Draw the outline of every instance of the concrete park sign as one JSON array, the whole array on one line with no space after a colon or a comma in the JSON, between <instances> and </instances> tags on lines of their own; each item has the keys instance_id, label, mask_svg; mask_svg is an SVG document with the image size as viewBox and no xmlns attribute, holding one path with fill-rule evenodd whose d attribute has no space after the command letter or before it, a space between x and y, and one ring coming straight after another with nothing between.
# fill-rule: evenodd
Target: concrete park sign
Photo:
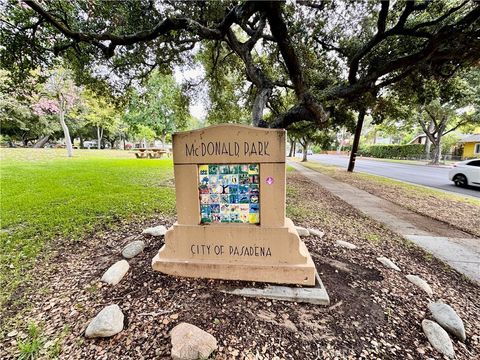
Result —
<instances>
[{"instance_id":1,"label":"concrete park sign","mask_svg":"<svg viewBox=\"0 0 480 360\"><path fill-rule=\"evenodd\" d=\"M154 269L170 275L310 285L315 285L315 266L305 245L300 239L291 220L285 217L286 178L285 171L285 152L286 134L285 130L257 128L239 125L218 125L202 129L173 134L173 154L177 213L178 221L166 232L164 245L151 263Z\"/></svg>"}]
</instances>

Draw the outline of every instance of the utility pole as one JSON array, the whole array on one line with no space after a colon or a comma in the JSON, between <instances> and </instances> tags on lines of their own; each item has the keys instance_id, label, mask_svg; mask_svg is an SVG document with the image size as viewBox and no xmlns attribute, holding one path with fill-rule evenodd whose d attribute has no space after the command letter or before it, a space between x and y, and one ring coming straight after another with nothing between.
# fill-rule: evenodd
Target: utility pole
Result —
<instances>
[{"instance_id":1,"label":"utility pole","mask_svg":"<svg viewBox=\"0 0 480 360\"><path fill-rule=\"evenodd\" d=\"M353 172L355 166L355 162L358 149L359 142L363 125L364 120L366 113L366 108L362 107L359 112L358 119L355 132L354 139L351 151L350 158L347 171L349 172Z\"/></svg>"}]
</instances>

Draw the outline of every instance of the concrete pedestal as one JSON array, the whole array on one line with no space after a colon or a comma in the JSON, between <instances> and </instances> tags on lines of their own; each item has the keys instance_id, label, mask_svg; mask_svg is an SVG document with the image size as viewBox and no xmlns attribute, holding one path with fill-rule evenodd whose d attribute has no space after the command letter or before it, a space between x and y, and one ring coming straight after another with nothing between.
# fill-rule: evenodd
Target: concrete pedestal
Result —
<instances>
[{"instance_id":1,"label":"concrete pedestal","mask_svg":"<svg viewBox=\"0 0 480 360\"><path fill-rule=\"evenodd\" d=\"M297 284L311 286L315 286L315 266L305 245L298 235L291 220L287 218L283 227L269 227L254 225L235 224L215 225L182 225L176 224L165 234L165 244L152 262L153 269L163 273L178 276L266 282L285 284Z\"/></svg>"}]
</instances>

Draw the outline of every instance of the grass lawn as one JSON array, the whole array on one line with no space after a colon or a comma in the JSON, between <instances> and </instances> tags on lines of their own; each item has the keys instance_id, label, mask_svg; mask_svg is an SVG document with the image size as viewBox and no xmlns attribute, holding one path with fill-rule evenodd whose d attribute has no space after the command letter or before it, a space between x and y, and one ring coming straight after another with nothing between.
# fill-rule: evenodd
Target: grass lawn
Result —
<instances>
[{"instance_id":1,"label":"grass lawn","mask_svg":"<svg viewBox=\"0 0 480 360\"><path fill-rule=\"evenodd\" d=\"M48 254L48 245L60 238L71 242L79 239L100 224L108 226L118 219L132 217L141 214L147 216L157 212L173 214L175 203L174 189L171 180L173 173L171 159L161 160L135 159L132 153L122 151L104 150L76 150L73 158L67 158L65 149L0 149L1 228L0 249L0 310L14 291L28 279L28 272L37 260Z\"/></svg>"}]
</instances>

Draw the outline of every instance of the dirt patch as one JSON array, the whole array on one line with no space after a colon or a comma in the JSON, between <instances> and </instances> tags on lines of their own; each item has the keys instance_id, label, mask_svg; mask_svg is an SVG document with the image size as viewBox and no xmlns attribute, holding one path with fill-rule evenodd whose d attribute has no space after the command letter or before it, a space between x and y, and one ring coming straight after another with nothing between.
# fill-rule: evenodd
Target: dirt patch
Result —
<instances>
[{"instance_id":1,"label":"dirt patch","mask_svg":"<svg viewBox=\"0 0 480 360\"><path fill-rule=\"evenodd\" d=\"M24 335L27 322L33 321L41 326L43 342L61 339L60 357L67 359L168 359L170 354L169 331L182 320L196 325L217 337L219 348L213 358L265 359L282 358L288 359L379 358L383 359L439 357L429 345L421 330L421 320L427 316L428 296L408 282L403 276L409 273L420 275L429 282L435 293L435 298L449 303L464 320L468 338L465 344L453 342L458 359L472 359L480 356L479 288L439 261L429 257L422 251L363 215L339 199L297 174L289 174L288 211L298 213L297 225L322 229L326 234L323 240L312 236L304 239L331 299L331 307L248 298L222 293L222 289L243 286L264 286L254 283L170 277L151 270L151 260L163 243L159 239L140 235L144 227L161 224L172 225L173 219L158 217L147 222L123 223L115 230L94 234L80 242L59 247L55 258L47 266L38 267L33 292L26 294L30 307L7 322L0 342L0 358L6 359L18 357L18 343ZM103 307L117 302L126 316L124 331L110 339L87 340L83 333L90 319ZM124 243L138 238L144 239L148 245L142 254L130 260L131 269L125 279L114 288L98 282L106 268L121 258L120 252ZM387 256L397 263L405 272L399 273L385 268L375 259L379 256ZM335 239L355 243L360 248L353 251L334 246ZM10 337L5 335L15 327L20 333Z\"/></svg>"}]
</instances>

